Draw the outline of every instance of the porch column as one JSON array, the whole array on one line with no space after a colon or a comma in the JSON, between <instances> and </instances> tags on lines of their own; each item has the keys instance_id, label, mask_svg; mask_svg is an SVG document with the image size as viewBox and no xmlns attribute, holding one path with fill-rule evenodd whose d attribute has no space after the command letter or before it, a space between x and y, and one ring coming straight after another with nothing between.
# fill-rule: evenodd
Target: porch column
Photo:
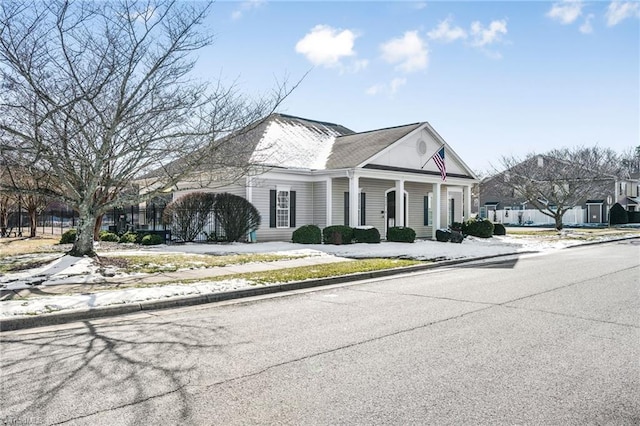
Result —
<instances>
[{"instance_id":1,"label":"porch column","mask_svg":"<svg viewBox=\"0 0 640 426\"><path fill-rule=\"evenodd\" d=\"M436 237L436 230L440 229L441 225L441 184L436 182L433 186L433 215L432 238L435 239Z\"/></svg>"},{"instance_id":2,"label":"porch column","mask_svg":"<svg viewBox=\"0 0 640 426\"><path fill-rule=\"evenodd\" d=\"M325 227L333 224L332 221L332 178L328 177L326 180L326 222Z\"/></svg>"},{"instance_id":3,"label":"porch column","mask_svg":"<svg viewBox=\"0 0 640 426\"><path fill-rule=\"evenodd\" d=\"M396 211L395 226L405 226L404 219L405 215L404 206L404 179L400 179L396 181L396 204L395 202Z\"/></svg>"},{"instance_id":4,"label":"porch column","mask_svg":"<svg viewBox=\"0 0 640 426\"><path fill-rule=\"evenodd\" d=\"M463 221L465 220L469 220L471 216L471 191L472 187L469 185L467 185L463 187Z\"/></svg>"},{"instance_id":5,"label":"porch column","mask_svg":"<svg viewBox=\"0 0 640 426\"><path fill-rule=\"evenodd\" d=\"M354 227L359 225L358 204L359 206L359 177L354 173L349 175L349 226Z\"/></svg>"}]
</instances>

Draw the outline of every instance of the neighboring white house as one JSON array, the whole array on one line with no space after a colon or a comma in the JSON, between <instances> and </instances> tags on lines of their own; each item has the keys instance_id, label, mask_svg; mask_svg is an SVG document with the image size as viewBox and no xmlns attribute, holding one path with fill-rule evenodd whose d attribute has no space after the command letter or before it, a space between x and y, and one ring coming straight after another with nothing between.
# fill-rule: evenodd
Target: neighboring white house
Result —
<instances>
[{"instance_id":1,"label":"neighboring white house","mask_svg":"<svg viewBox=\"0 0 640 426\"><path fill-rule=\"evenodd\" d=\"M257 231L258 241L290 240L294 229L303 225L314 224L322 228L329 225L372 226L377 228L384 239L389 226L407 226L413 228L419 238L434 238L436 229L445 228L454 221L461 221L471 215L471 188L479 179L434 129L426 122L356 133L340 125L273 113L265 122L251 131L242 135L243 141L254 147L251 156L251 171L240 180L211 190L217 192L228 192L244 197L256 206L262 216L262 225ZM443 148L446 180L442 179L441 172L432 157ZM178 185L173 199L193 190L188 181ZM403 194L403 202L396 202L400 198L395 194Z\"/></svg>"}]
</instances>

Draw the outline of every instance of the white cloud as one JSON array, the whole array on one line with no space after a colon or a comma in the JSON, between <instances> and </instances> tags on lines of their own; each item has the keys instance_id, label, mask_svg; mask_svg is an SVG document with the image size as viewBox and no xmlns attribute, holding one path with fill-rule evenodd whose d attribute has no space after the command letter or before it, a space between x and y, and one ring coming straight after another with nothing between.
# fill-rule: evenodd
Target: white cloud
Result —
<instances>
[{"instance_id":1,"label":"white cloud","mask_svg":"<svg viewBox=\"0 0 640 426\"><path fill-rule=\"evenodd\" d=\"M622 1L613 1L608 5L607 11L605 15L607 22L607 26L614 26L623 20L627 18L634 17L640 17L640 4L636 1L620 2Z\"/></svg>"},{"instance_id":2,"label":"white cloud","mask_svg":"<svg viewBox=\"0 0 640 426\"><path fill-rule=\"evenodd\" d=\"M580 32L584 34L590 34L593 32L593 28L591 22L593 20L594 16L593 14L589 14L586 18L584 23L579 27Z\"/></svg>"},{"instance_id":3,"label":"white cloud","mask_svg":"<svg viewBox=\"0 0 640 426\"><path fill-rule=\"evenodd\" d=\"M491 22L486 29L480 22L476 21L471 24L471 33L473 37L472 45L478 47L482 47L501 41L502 35L507 34L507 24L506 20L496 20Z\"/></svg>"},{"instance_id":4,"label":"white cloud","mask_svg":"<svg viewBox=\"0 0 640 426\"><path fill-rule=\"evenodd\" d=\"M248 0L241 3L238 9L233 12L231 16L233 20L237 20L241 18L244 14L244 13L253 9L257 9L267 2L264 0Z\"/></svg>"},{"instance_id":5,"label":"white cloud","mask_svg":"<svg viewBox=\"0 0 640 426\"><path fill-rule=\"evenodd\" d=\"M452 42L458 39L466 39L467 35L466 31L460 27L451 27L451 18L447 18L447 19L439 23L439 25L433 30L427 33L427 36L431 39L436 40L440 40L446 42Z\"/></svg>"},{"instance_id":6,"label":"white cloud","mask_svg":"<svg viewBox=\"0 0 640 426\"><path fill-rule=\"evenodd\" d=\"M550 18L556 20L563 24L569 24L574 22L581 14L583 5L581 0L565 0L561 2L552 4L552 7L546 15Z\"/></svg>"},{"instance_id":7,"label":"white cloud","mask_svg":"<svg viewBox=\"0 0 640 426\"><path fill-rule=\"evenodd\" d=\"M367 94L373 96L380 94L385 94L389 96L393 96L397 92L400 87L405 85L407 82L407 78L394 78L387 84L377 84L368 88L365 92Z\"/></svg>"},{"instance_id":8,"label":"white cloud","mask_svg":"<svg viewBox=\"0 0 640 426\"><path fill-rule=\"evenodd\" d=\"M363 60L355 60L350 64L343 67L342 72L351 73L355 74L367 68L369 63L369 61L365 59L361 59Z\"/></svg>"},{"instance_id":9,"label":"white cloud","mask_svg":"<svg viewBox=\"0 0 640 426\"><path fill-rule=\"evenodd\" d=\"M428 63L428 51L425 42L419 36L417 31L407 31L402 38L393 39L381 45L382 54L382 58L386 61L393 64L398 64L395 68L405 72L411 72L420 70L426 68Z\"/></svg>"},{"instance_id":10,"label":"white cloud","mask_svg":"<svg viewBox=\"0 0 640 426\"><path fill-rule=\"evenodd\" d=\"M341 66L340 62L343 57L355 56L354 46L354 42L357 36L352 30L340 30L324 25L317 25L311 31L298 41L295 47L296 52L304 55L309 61L315 65L321 65L327 67L334 67ZM366 66L366 61L361 61L360 66Z\"/></svg>"}]
</instances>

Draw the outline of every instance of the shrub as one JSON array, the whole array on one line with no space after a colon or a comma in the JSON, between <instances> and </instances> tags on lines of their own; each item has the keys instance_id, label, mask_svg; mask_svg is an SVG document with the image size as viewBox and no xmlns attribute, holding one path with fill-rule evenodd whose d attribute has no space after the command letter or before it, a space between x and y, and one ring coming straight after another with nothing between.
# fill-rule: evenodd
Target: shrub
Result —
<instances>
[{"instance_id":1,"label":"shrub","mask_svg":"<svg viewBox=\"0 0 640 426\"><path fill-rule=\"evenodd\" d=\"M77 235L77 230L75 229L70 229L62 234L59 244L70 244L75 242Z\"/></svg>"},{"instance_id":2,"label":"shrub","mask_svg":"<svg viewBox=\"0 0 640 426\"><path fill-rule=\"evenodd\" d=\"M160 235L156 234L147 234L142 237L141 242L142 245L156 245L163 244L164 240Z\"/></svg>"},{"instance_id":3,"label":"shrub","mask_svg":"<svg viewBox=\"0 0 640 426\"><path fill-rule=\"evenodd\" d=\"M100 241L111 242L117 242L120 240L119 239L118 235L112 232L106 231L100 231L99 236Z\"/></svg>"},{"instance_id":4,"label":"shrub","mask_svg":"<svg viewBox=\"0 0 640 426\"><path fill-rule=\"evenodd\" d=\"M628 217L628 213L619 203L615 203L611 208L609 213L610 223L611 225L618 224L626 224L629 222Z\"/></svg>"},{"instance_id":5,"label":"shrub","mask_svg":"<svg viewBox=\"0 0 640 426\"><path fill-rule=\"evenodd\" d=\"M181 197L168 204L163 211L163 222L170 226L177 238L186 242L194 241L197 236L201 233L205 225L208 221L215 201L215 194L211 193L194 192Z\"/></svg>"},{"instance_id":6,"label":"shrub","mask_svg":"<svg viewBox=\"0 0 640 426\"><path fill-rule=\"evenodd\" d=\"M412 228L406 227L390 227L387 232L387 240L395 242L407 242L411 243L415 241L416 233Z\"/></svg>"},{"instance_id":7,"label":"shrub","mask_svg":"<svg viewBox=\"0 0 640 426\"><path fill-rule=\"evenodd\" d=\"M464 241L464 236L461 232L455 231L451 231L451 235L450 242L455 243L462 243L463 239Z\"/></svg>"},{"instance_id":8,"label":"shrub","mask_svg":"<svg viewBox=\"0 0 640 426\"><path fill-rule=\"evenodd\" d=\"M489 220L484 220L481 218L474 218L476 219L471 219L463 223L463 228L462 230L464 235L470 235L482 238L488 238L492 237L494 228L494 224Z\"/></svg>"},{"instance_id":9,"label":"shrub","mask_svg":"<svg viewBox=\"0 0 640 426\"><path fill-rule=\"evenodd\" d=\"M453 222L449 228L452 231L462 232L463 228L463 223L459 222Z\"/></svg>"},{"instance_id":10,"label":"shrub","mask_svg":"<svg viewBox=\"0 0 640 426\"><path fill-rule=\"evenodd\" d=\"M324 228L322 232L323 236L323 242L326 244L350 244L353 239L353 230L351 227L342 225L332 225Z\"/></svg>"},{"instance_id":11,"label":"shrub","mask_svg":"<svg viewBox=\"0 0 640 426\"><path fill-rule=\"evenodd\" d=\"M256 230L260 225L261 221L261 217L258 211L254 205L244 198L230 193L220 193L215 195L215 202L213 206L213 211L218 222L223 230L226 241L230 242L239 241L247 236L252 231Z\"/></svg>"},{"instance_id":12,"label":"shrub","mask_svg":"<svg viewBox=\"0 0 640 426\"><path fill-rule=\"evenodd\" d=\"M322 241L322 236L320 228L317 226L312 224L302 226L294 231L292 235L292 239L293 243L304 244L320 244Z\"/></svg>"},{"instance_id":13,"label":"shrub","mask_svg":"<svg viewBox=\"0 0 640 426\"><path fill-rule=\"evenodd\" d=\"M119 242L120 243L135 243L137 239L137 233L127 232L120 237Z\"/></svg>"},{"instance_id":14,"label":"shrub","mask_svg":"<svg viewBox=\"0 0 640 426\"><path fill-rule=\"evenodd\" d=\"M451 237L451 231L447 230L437 229L436 232L436 240L440 242L446 242L450 241Z\"/></svg>"},{"instance_id":15,"label":"shrub","mask_svg":"<svg viewBox=\"0 0 640 426\"><path fill-rule=\"evenodd\" d=\"M497 235L501 236L506 235L506 229L503 224L497 223L495 223L494 226L493 235Z\"/></svg>"},{"instance_id":16,"label":"shrub","mask_svg":"<svg viewBox=\"0 0 640 426\"><path fill-rule=\"evenodd\" d=\"M640 211L627 211L628 217L628 223L640 223Z\"/></svg>"},{"instance_id":17,"label":"shrub","mask_svg":"<svg viewBox=\"0 0 640 426\"><path fill-rule=\"evenodd\" d=\"M379 231L375 227L357 228L357 227L353 229L353 237L355 242L360 243L380 243L380 239L381 240Z\"/></svg>"}]
</instances>

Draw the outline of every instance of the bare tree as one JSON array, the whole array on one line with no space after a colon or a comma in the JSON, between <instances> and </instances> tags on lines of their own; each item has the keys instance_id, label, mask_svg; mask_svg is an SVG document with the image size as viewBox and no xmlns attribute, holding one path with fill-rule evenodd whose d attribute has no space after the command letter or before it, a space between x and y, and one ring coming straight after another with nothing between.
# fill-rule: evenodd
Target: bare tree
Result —
<instances>
[{"instance_id":1,"label":"bare tree","mask_svg":"<svg viewBox=\"0 0 640 426\"><path fill-rule=\"evenodd\" d=\"M502 188L504 193L530 204L542 213L554 219L556 230L563 228L562 216L570 209L584 202L587 198L600 196L611 191L613 179L621 172L616 153L609 149L580 147L556 149L544 154L529 154L524 160L513 157L502 157L501 161L502 171L494 175L487 184Z\"/></svg>"},{"instance_id":2,"label":"bare tree","mask_svg":"<svg viewBox=\"0 0 640 426\"><path fill-rule=\"evenodd\" d=\"M21 194L43 193L67 204L79 213L78 237L71 252L75 255L94 255L93 242L96 220L112 207L149 199L191 176L193 181L202 184L202 174L196 173L205 163L208 170L226 169L228 181L237 178L249 166L241 150L251 147L225 145L223 136L238 129L252 130L247 125L265 117L274 110L290 91L283 82L265 96L252 99L241 96L237 88L199 82L189 76L195 62L194 53L212 42L211 36L202 31L202 24L211 7L211 3L170 0L92 2L67 0L33 1L2 1L0 8L0 153L7 162L46 170L55 185L45 191L17 187ZM142 174L147 190L141 197L134 183Z\"/></svg>"},{"instance_id":3,"label":"bare tree","mask_svg":"<svg viewBox=\"0 0 640 426\"><path fill-rule=\"evenodd\" d=\"M636 175L640 173L640 146L636 146L635 148L629 149L625 151L621 154L621 164L624 170L629 176Z\"/></svg>"}]
</instances>

